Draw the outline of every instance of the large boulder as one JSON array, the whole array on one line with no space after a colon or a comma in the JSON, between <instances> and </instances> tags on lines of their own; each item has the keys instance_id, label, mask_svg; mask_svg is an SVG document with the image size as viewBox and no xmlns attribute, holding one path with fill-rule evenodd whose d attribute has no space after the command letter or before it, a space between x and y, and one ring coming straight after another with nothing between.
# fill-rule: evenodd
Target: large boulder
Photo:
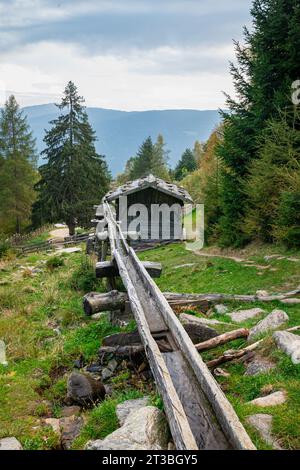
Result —
<instances>
[{"instance_id":1,"label":"large boulder","mask_svg":"<svg viewBox=\"0 0 300 470\"><path fill-rule=\"evenodd\" d=\"M205 318L202 318L187 314L180 314L180 320L182 323L185 330L194 344L203 342L218 336L218 332L213 328L212 329L211 325L215 325L221 323L217 320L213 320Z\"/></svg>"},{"instance_id":2,"label":"large boulder","mask_svg":"<svg viewBox=\"0 0 300 470\"><path fill-rule=\"evenodd\" d=\"M268 331L275 330L282 326L282 325L288 321L289 321L289 318L285 311L279 310L275 310L265 318L262 320L255 326L250 330L250 335L249 333L248 341L250 341L257 336Z\"/></svg>"},{"instance_id":3,"label":"large boulder","mask_svg":"<svg viewBox=\"0 0 300 470\"><path fill-rule=\"evenodd\" d=\"M276 367L276 365L268 359L256 355L252 361L247 365L247 368L245 374L247 376L256 376L264 373L268 373L268 372Z\"/></svg>"},{"instance_id":4,"label":"large boulder","mask_svg":"<svg viewBox=\"0 0 300 470\"><path fill-rule=\"evenodd\" d=\"M129 414L123 426L112 433L103 440L89 441L86 446L86 450L167 450L169 439L169 431L166 419L162 411L155 407L151 406L147 406L139 409Z\"/></svg>"},{"instance_id":5,"label":"large boulder","mask_svg":"<svg viewBox=\"0 0 300 470\"><path fill-rule=\"evenodd\" d=\"M68 393L67 396L67 400L82 405L86 405L104 399L106 392L103 384L100 382L87 375L74 372L70 375L68 380L67 389Z\"/></svg>"},{"instance_id":6,"label":"large boulder","mask_svg":"<svg viewBox=\"0 0 300 470\"><path fill-rule=\"evenodd\" d=\"M300 336L291 333L286 331L279 331L275 333L274 332L273 337L276 343L277 347L290 356L294 364L300 364Z\"/></svg>"},{"instance_id":7,"label":"large boulder","mask_svg":"<svg viewBox=\"0 0 300 470\"><path fill-rule=\"evenodd\" d=\"M126 420L131 413L136 411L140 409L141 408L146 407L149 403L149 398L147 397L142 397L144 398L128 400L122 403L117 405L116 412L120 426L124 425Z\"/></svg>"},{"instance_id":8,"label":"large boulder","mask_svg":"<svg viewBox=\"0 0 300 470\"><path fill-rule=\"evenodd\" d=\"M271 407L281 405L285 403L287 399L287 395L285 391L278 391L269 395L252 400L249 404L261 407Z\"/></svg>"},{"instance_id":9,"label":"large boulder","mask_svg":"<svg viewBox=\"0 0 300 470\"><path fill-rule=\"evenodd\" d=\"M234 322L239 323L241 323L248 320L256 317L264 313L264 310L260 308L254 308L252 309L251 309L236 311L227 314L229 315Z\"/></svg>"},{"instance_id":10,"label":"large boulder","mask_svg":"<svg viewBox=\"0 0 300 470\"><path fill-rule=\"evenodd\" d=\"M273 419L272 415L264 414L257 414L247 417L247 421L259 434L264 441L275 449L277 450L281 450L280 446L272 435L272 425Z\"/></svg>"},{"instance_id":11,"label":"large boulder","mask_svg":"<svg viewBox=\"0 0 300 470\"><path fill-rule=\"evenodd\" d=\"M0 439L0 450L14 450L12 451L19 450L23 450L22 446L18 440L14 437L10 437L6 438Z\"/></svg>"},{"instance_id":12,"label":"large boulder","mask_svg":"<svg viewBox=\"0 0 300 470\"><path fill-rule=\"evenodd\" d=\"M6 358L6 346L3 340L0 340L0 364L4 366L7 366L8 364Z\"/></svg>"}]
</instances>

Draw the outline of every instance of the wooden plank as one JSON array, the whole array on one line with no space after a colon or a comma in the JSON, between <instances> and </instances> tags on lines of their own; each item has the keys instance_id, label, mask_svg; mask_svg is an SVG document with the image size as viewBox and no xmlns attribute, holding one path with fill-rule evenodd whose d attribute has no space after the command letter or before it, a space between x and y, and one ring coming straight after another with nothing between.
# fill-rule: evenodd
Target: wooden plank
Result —
<instances>
[{"instance_id":1,"label":"wooden plank","mask_svg":"<svg viewBox=\"0 0 300 470\"><path fill-rule=\"evenodd\" d=\"M114 254L119 267L120 273L129 296L132 309L136 319L137 325L153 375L159 388L164 404L174 442L178 450L195 450L198 448L180 400L178 396L167 368L157 344L151 335L143 309L134 286L129 276L125 265L119 253L116 251Z\"/></svg>"},{"instance_id":2,"label":"wooden plank","mask_svg":"<svg viewBox=\"0 0 300 470\"><path fill-rule=\"evenodd\" d=\"M216 420L210 404L200 388L196 377L189 367L180 351L176 351L162 354L171 376L176 391L182 404L197 444L200 450L227 450L232 448Z\"/></svg>"},{"instance_id":3,"label":"wooden plank","mask_svg":"<svg viewBox=\"0 0 300 470\"><path fill-rule=\"evenodd\" d=\"M229 402L198 353L189 337L159 289L150 277L138 259L134 251L130 247L129 255L138 273L139 272L141 281L147 285L148 291L155 301L167 326L173 334L174 338L188 363L192 368L208 400L212 405L224 432L234 448L242 450L255 450L255 447L236 414L232 406Z\"/></svg>"},{"instance_id":4,"label":"wooden plank","mask_svg":"<svg viewBox=\"0 0 300 470\"><path fill-rule=\"evenodd\" d=\"M112 261L102 261L97 263L96 264L96 276L99 278L115 277L119 276L119 271L117 265ZM160 277L162 271L162 267L160 263L146 261L142 263L151 277L156 278Z\"/></svg>"}]
</instances>

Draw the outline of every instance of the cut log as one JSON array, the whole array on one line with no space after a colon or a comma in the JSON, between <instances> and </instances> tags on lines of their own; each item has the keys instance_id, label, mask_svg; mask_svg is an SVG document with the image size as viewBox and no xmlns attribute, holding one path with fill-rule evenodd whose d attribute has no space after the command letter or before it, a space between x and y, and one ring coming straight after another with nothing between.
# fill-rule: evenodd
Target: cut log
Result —
<instances>
[{"instance_id":1,"label":"cut log","mask_svg":"<svg viewBox=\"0 0 300 470\"><path fill-rule=\"evenodd\" d=\"M110 261L103 261L96 263L96 276L99 278L115 277L119 276L119 272L118 268L114 262ZM142 263L149 275L153 278L157 278L161 277L162 267L161 263L146 261Z\"/></svg>"},{"instance_id":2,"label":"cut log","mask_svg":"<svg viewBox=\"0 0 300 470\"><path fill-rule=\"evenodd\" d=\"M127 299L127 294L114 290L105 294L99 294L96 292L91 292L83 297L83 308L86 315L93 315L94 313L103 312L122 309L125 307L125 302Z\"/></svg>"},{"instance_id":3,"label":"cut log","mask_svg":"<svg viewBox=\"0 0 300 470\"><path fill-rule=\"evenodd\" d=\"M271 302L279 300L283 300L300 294L300 286L296 289L285 293L279 294L275 294L267 296L251 295L220 294L190 294L168 293L164 294L171 297L175 300L191 299L194 300L205 300L212 303L227 301L252 302Z\"/></svg>"},{"instance_id":4,"label":"cut log","mask_svg":"<svg viewBox=\"0 0 300 470\"><path fill-rule=\"evenodd\" d=\"M213 368L218 366L218 365L238 359L242 358L245 355L250 351L252 351L258 347L262 342L264 340L261 340L243 349L239 350L231 350L227 351L221 356L220 357L210 361L205 364L210 368Z\"/></svg>"},{"instance_id":5,"label":"cut log","mask_svg":"<svg viewBox=\"0 0 300 470\"><path fill-rule=\"evenodd\" d=\"M248 329L243 328L237 330L225 333L213 338L203 342L195 345L196 349L200 352L200 351L204 351L212 349L218 346L222 345L239 338L243 338L248 337L249 333Z\"/></svg>"},{"instance_id":6,"label":"cut log","mask_svg":"<svg viewBox=\"0 0 300 470\"><path fill-rule=\"evenodd\" d=\"M86 295L83 300L84 304L84 312L88 315L104 311L124 310L126 307L128 315L130 312L130 305L127 293L123 293L116 291L112 291L107 293L97 293L93 292ZM210 303L206 301L200 300L185 299L179 300L174 299L172 295L168 294L164 294L169 304L172 308L181 307L196 307L200 308L203 312L207 311L210 307Z\"/></svg>"},{"instance_id":7,"label":"cut log","mask_svg":"<svg viewBox=\"0 0 300 470\"><path fill-rule=\"evenodd\" d=\"M88 294L84 297L83 302L84 311L87 315L91 315L99 312L108 311L122 310L125 306L125 302L127 299L127 294L119 292L115 290L104 294L101 294L93 292Z\"/></svg>"}]
</instances>

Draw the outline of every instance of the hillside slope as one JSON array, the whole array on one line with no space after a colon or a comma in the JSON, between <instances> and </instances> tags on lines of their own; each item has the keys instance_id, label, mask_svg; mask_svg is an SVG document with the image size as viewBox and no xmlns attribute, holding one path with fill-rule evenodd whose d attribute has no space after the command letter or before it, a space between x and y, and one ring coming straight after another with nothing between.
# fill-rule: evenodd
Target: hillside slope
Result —
<instances>
[{"instance_id":1,"label":"hillside slope","mask_svg":"<svg viewBox=\"0 0 300 470\"><path fill-rule=\"evenodd\" d=\"M95 130L98 139L97 148L99 153L106 155L108 164L113 175L122 172L126 161L135 154L139 146L149 135L155 140L158 134L162 132L170 152L170 166L174 166L185 149L192 146L197 139L203 141L207 140L211 132L220 121L218 110L199 111L195 110L170 110L135 112L129 112L96 108L87 108L88 113L91 124ZM49 122L57 117L58 111L53 103L23 108L37 141L38 152L44 148L43 139L45 129L49 129Z\"/></svg>"}]
</instances>

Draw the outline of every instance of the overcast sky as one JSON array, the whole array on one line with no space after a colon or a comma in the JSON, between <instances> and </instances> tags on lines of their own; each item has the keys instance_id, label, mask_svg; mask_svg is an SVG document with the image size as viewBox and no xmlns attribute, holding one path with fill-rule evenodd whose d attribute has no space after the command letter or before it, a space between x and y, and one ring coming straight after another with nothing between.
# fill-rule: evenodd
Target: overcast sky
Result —
<instances>
[{"instance_id":1,"label":"overcast sky","mask_svg":"<svg viewBox=\"0 0 300 470\"><path fill-rule=\"evenodd\" d=\"M13 92L22 106L59 101L63 88L68 80L73 80L86 100L88 106L127 110L164 109L213 109L224 106L223 90L232 93L232 84L227 63L234 58L232 39L241 39L243 25L250 25L250 0L26 0L0 0L0 106L5 96Z\"/></svg>"}]
</instances>

